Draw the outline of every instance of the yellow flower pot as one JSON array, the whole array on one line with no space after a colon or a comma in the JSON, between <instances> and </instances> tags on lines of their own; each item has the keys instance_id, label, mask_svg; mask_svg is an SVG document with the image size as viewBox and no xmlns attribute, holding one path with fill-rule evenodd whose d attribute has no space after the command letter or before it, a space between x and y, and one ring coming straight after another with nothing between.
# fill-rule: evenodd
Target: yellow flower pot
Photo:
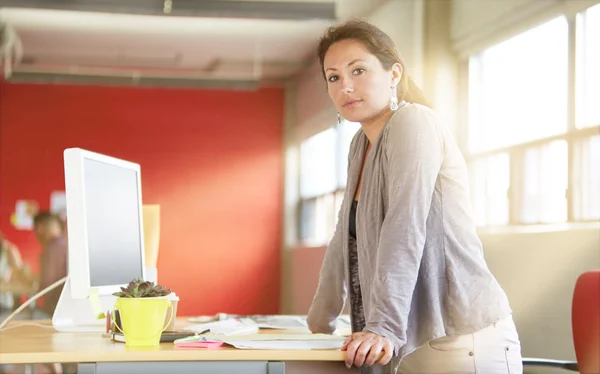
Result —
<instances>
[{"instance_id":1,"label":"yellow flower pot","mask_svg":"<svg viewBox=\"0 0 600 374\"><path fill-rule=\"evenodd\" d=\"M133 347L145 347L158 346L160 343L160 338L162 333L170 323L165 324L165 319L168 308L172 305L170 300L164 297L134 298L123 298L121 297L116 299L115 309L118 309L121 321L121 328L119 328L115 322L115 326L124 334L126 346ZM173 313L170 314L172 319Z\"/></svg>"}]
</instances>

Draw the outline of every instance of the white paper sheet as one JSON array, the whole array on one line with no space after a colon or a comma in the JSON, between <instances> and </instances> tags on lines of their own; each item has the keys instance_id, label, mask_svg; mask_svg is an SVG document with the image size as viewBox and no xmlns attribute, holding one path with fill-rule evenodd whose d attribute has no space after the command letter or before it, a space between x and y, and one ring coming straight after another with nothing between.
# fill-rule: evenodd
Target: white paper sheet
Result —
<instances>
[{"instance_id":1,"label":"white paper sheet","mask_svg":"<svg viewBox=\"0 0 600 374\"><path fill-rule=\"evenodd\" d=\"M239 349L258 349L275 350L339 350L341 347L345 339L309 340L236 340L238 339L229 340L225 338L221 340Z\"/></svg>"},{"instance_id":2,"label":"white paper sheet","mask_svg":"<svg viewBox=\"0 0 600 374\"><path fill-rule=\"evenodd\" d=\"M305 318L300 316L271 315L273 316L257 316L251 317L254 322L261 328L268 329L307 329Z\"/></svg>"},{"instance_id":3,"label":"white paper sheet","mask_svg":"<svg viewBox=\"0 0 600 374\"><path fill-rule=\"evenodd\" d=\"M183 328L183 330L198 332L209 329L212 334L223 335L227 336L241 334L250 334L258 332L259 328L254 322L245 319L241 320L231 319L219 321L209 323L192 325Z\"/></svg>"},{"instance_id":4,"label":"white paper sheet","mask_svg":"<svg viewBox=\"0 0 600 374\"><path fill-rule=\"evenodd\" d=\"M313 334L309 332L307 333L289 333L285 334L269 333L260 333L237 335L225 337L221 336L217 336L210 333L204 334L202 335L221 341L242 341L311 341L316 340L320 341L327 340L334 341L343 340L346 338L341 336L326 334Z\"/></svg>"}]
</instances>

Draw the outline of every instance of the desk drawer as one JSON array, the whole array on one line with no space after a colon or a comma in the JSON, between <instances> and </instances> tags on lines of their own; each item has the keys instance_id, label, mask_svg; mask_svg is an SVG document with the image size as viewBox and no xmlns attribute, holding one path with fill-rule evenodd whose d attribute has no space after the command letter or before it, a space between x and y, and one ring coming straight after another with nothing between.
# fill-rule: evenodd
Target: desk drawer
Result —
<instances>
[{"instance_id":1,"label":"desk drawer","mask_svg":"<svg viewBox=\"0 0 600 374\"><path fill-rule=\"evenodd\" d=\"M284 363L269 363L265 361L200 361L198 362L113 362L79 365L86 368L81 373L90 374L195 374L284 374Z\"/></svg>"}]
</instances>

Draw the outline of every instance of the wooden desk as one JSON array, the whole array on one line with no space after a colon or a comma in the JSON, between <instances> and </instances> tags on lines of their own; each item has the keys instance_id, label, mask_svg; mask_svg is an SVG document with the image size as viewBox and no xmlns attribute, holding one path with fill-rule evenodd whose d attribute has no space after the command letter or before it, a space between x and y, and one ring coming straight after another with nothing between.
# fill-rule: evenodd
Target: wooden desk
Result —
<instances>
[{"instance_id":1,"label":"wooden desk","mask_svg":"<svg viewBox=\"0 0 600 374\"><path fill-rule=\"evenodd\" d=\"M123 343L114 343L100 333L66 333L56 332L51 326L51 321L19 321L9 324L10 329L0 332L0 364L65 363L78 363L78 374L139 373L157 374L168 373L223 373L274 374L311 373L324 372L331 373L340 372L349 373L343 363L345 352L333 350L243 350L227 347L214 350L176 348L173 343L162 343L157 348L129 348ZM189 324L185 319L177 319L177 327ZM299 333L293 330L278 331L282 334ZM32 326L33 323L45 326ZM20 324L24 326L11 328Z\"/></svg>"}]
</instances>

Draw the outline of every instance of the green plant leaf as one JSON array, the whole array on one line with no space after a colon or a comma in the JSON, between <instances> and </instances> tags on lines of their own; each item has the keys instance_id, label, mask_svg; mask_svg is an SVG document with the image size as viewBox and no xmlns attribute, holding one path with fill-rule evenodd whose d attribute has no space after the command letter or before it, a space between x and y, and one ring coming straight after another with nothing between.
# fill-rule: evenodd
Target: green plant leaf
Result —
<instances>
[{"instance_id":1,"label":"green plant leaf","mask_svg":"<svg viewBox=\"0 0 600 374\"><path fill-rule=\"evenodd\" d=\"M173 292L161 285L155 285L154 282L146 281L140 278L130 281L126 288L124 287L120 287L121 291L113 293L114 296L130 298L154 297L158 297L165 296Z\"/></svg>"}]
</instances>

